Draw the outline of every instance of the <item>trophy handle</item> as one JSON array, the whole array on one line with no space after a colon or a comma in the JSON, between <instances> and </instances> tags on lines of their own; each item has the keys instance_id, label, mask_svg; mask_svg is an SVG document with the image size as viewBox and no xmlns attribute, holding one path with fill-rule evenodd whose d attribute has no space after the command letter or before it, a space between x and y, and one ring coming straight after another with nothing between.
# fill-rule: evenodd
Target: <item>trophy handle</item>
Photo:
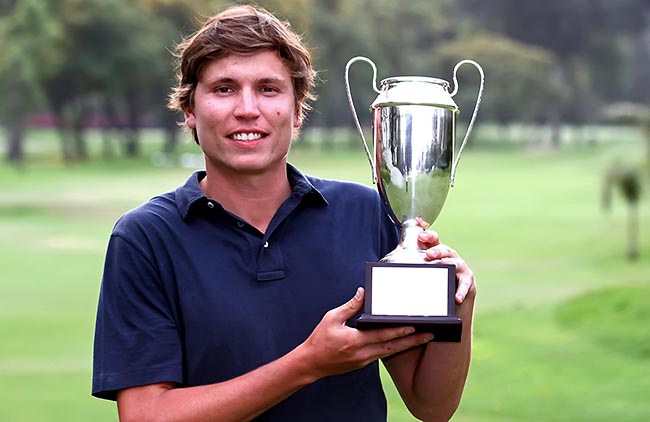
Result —
<instances>
[{"instance_id":1,"label":"trophy handle","mask_svg":"<svg viewBox=\"0 0 650 422\"><path fill-rule=\"evenodd\" d=\"M484 72L481 66L476 62L472 60L462 60L455 65L453 72L453 77L454 89L450 95L452 97L457 94L458 90L457 72L460 66L466 63L474 65L480 73L480 85L477 98L474 109L473 114L471 118L464 138L453 165L450 178L450 186L453 188L457 166L464 148L474 124L481 101L484 87Z\"/></svg>"},{"instance_id":2,"label":"trophy handle","mask_svg":"<svg viewBox=\"0 0 650 422\"><path fill-rule=\"evenodd\" d=\"M345 67L345 84L347 97L357 130L361 137L371 168L373 179L373 183L377 184L376 164L372 157L372 155L368 146L353 102L349 81L349 69L352 64L357 61L365 61L373 68L373 80L372 84L373 90L380 95L380 90L376 88L377 68L373 61L363 56L356 56L348 61Z\"/></svg>"}]
</instances>

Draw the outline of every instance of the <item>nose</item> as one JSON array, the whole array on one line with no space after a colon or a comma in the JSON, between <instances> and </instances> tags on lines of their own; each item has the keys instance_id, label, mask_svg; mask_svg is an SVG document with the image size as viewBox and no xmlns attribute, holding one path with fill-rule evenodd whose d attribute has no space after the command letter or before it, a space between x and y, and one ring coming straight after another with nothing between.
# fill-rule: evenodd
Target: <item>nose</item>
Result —
<instances>
[{"instance_id":1,"label":"nose","mask_svg":"<svg viewBox=\"0 0 650 422\"><path fill-rule=\"evenodd\" d=\"M259 108L258 99L256 93L251 89L243 89L240 93L237 104L234 111L235 116L239 118L248 119L255 118L259 116Z\"/></svg>"}]
</instances>

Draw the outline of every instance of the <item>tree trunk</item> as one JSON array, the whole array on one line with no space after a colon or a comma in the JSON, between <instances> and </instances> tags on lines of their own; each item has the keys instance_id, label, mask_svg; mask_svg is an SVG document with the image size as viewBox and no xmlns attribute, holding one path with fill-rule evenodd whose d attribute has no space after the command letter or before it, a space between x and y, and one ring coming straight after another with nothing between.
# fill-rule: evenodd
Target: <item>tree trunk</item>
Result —
<instances>
[{"instance_id":1,"label":"tree trunk","mask_svg":"<svg viewBox=\"0 0 650 422\"><path fill-rule=\"evenodd\" d=\"M8 131L8 145L6 158L8 163L17 167L21 167L24 163L24 147L23 143L24 139L25 127L24 123L21 119L16 119L9 124Z\"/></svg>"},{"instance_id":2,"label":"tree trunk","mask_svg":"<svg viewBox=\"0 0 650 422\"><path fill-rule=\"evenodd\" d=\"M173 154L176 150L178 143L178 129L175 127L165 127L165 141L164 145L163 152L167 154Z\"/></svg>"},{"instance_id":3,"label":"tree trunk","mask_svg":"<svg viewBox=\"0 0 650 422\"><path fill-rule=\"evenodd\" d=\"M166 111L161 114L162 121L161 125L165 133L165 142L163 148L163 152L166 154L171 154L175 153L178 145L179 139L178 133L179 131L179 127L177 121L178 113L174 112Z\"/></svg>"},{"instance_id":4,"label":"tree trunk","mask_svg":"<svg viewBox=\"0 0 650 422\"><path fill-rule=\"evenodd\" d=\"M562 121L558 112L554 112L551 116L550 123L551 134L550 135L551 144L554 149L560 149L561 144Z\"/></svg>"},{"instance_id":5,"label":"tree trunk","mask_svg":"<svg viewBox=\"0 0 650 422\"><path fill-rule=\"evenodd\" d=\"M141 110L140 103L136 95L132 94L127 94L125 97L126 112L127 110L126 120L127 124L125 129L124 142L124 149L126 157L133 158L139 156L140 152L140 124L139 113Z\"/></svg>"},{"instance_id":6,"label":"tree trunk","mask_svg":"<svg viewBox=\"0 0 650 422\"><path fill-rule=\"evenodd\" d=\"M113 102L105 98L102 103L102 109L106 119L106 123L102 131L102 157L105 159L110 159L114 157L115 153L114 141L115 137L118 132L120 127L117 116L116 108Z\"/></svg>"},{"instance_id":7,"label":"tree trunk","mask_svg":"<svg viewBox=\"0 0 650 422\"><path fill-rule=\"evenodd\" d=\"M85 119L88 113L82 102L77 101L73 104L56 104L53 111L57 117L57 125L59 129L61 146L64 162L68 163L79 160L88 160L88 152L85 139L84 126Z\"/></svg>"},{"instance_id":8,"label":"tree trunk","mask_svg":"<svg viewBox=\"0 0 650 422\"><path fill-rule=\"evenodd\" d=\"M638 202L631 202L628 207L628 258L630 261L634 261L638 259L639 254L638 223Z\"/></svg>"},{"instance_id":9,"label":"tree trunk","mask_svg":"<svg viewBox=\"0 0 650 422\"><path fill-rule=\"evenodd\" d=\"M73 139L74 155L75 159L80 161L84 161L88 160L89 156L86 142L85 137L85 132L83 128L76 126L73 132Z\"/></svg>"},{"instance_id":10,"label":"tree trunk","mask_svg":"<svg viewBox=\"0 0 650 422\"><path fill-rule=\"evenodd\" d=\"M64 163L71 163L73 160L73 155L70 148L70 140L69 140L71 131L69 126L65 120L63 114L60 110L56 110L55 113L57 116L57 125L58 129L62 156Z\"/></svg>"},{"instance_id":11,"label":"tree trunk","mask_svg":"<svg viewBox=\"0 0 650 422\"><path fill-rule=\"evenodd\" d=\"M125 129L124 136L124 152L126 157L132 158L136 157L140 154L139 141L139 132L129 127Z\"/></svg>"},{"instance_id":12,"label":"tree trunk","mask_svg":"<svg viewBox=\"0 0 650 422\"><path fill-rule=\"evenodd\" d=\"M70 107L70 117L72 124L71 124L73 131L72 135L73 144L74 158L81 161L85 161L89 158L87 146L85 138L85 132L84 127L87 116L91 113L87 106L87 102L82 99L77 99Z\"/></svg>"}]
</instances>

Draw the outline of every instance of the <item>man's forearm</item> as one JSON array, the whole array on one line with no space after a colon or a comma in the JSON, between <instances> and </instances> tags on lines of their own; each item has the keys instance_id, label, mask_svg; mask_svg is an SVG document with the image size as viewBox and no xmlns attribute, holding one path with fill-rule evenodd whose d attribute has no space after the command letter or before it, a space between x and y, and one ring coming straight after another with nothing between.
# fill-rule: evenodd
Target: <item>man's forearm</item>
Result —
<instances>
[{"instance_id":1,"label":"man's forearm","mask_svg":"<svg viewBox=\"0 0 650 422\"><path fill-rule=\"evenodd\" d=\"M202 386L183 388L173 388L173 385L164 383L126 389L118 393L118 408L121 421L245 421L252 419L286 398L301 388L317 380L304 365L303 350L299 347L286 355L245 375L224 382Z\"/></svg>"},{"instance_id":2,"label":"man's forearm","mask_svg":"<svg viewBox=\"0 0 650 422\"><path fill-rule=\"evenodd\" d=\"M171 382L124 389L118 395L118 405L121 420L126 421L228 421L244 421L252 419L283 400L301 388L323 377L342 374L362 368L381 357L407 350L428 341L428 334L413 334L411 330L404 327L398 327L361 331L348 327L345 323L362 309L365 291L359 287L354 297L347 302L327 312L319 324L304 342L286 355L249 373L225 382L203 386L177 389Z\"/></svg>"},{"instance_id":3,"label":"man's forearm","mask_svg":"<svg viewBox=\"0 0 650 422\"><path fill-rule=\"evenodd\" d=\"M463 329L461 343L442 343L432 342L423 347L405 352L385 359L384 363L397 387L405 403L413 415L426 421L448 420L456 410L460 401L469 369L471 357L474 296L467 297L462 305L458 307L458 315L463 319Z\"/></svg>"}]
</instances>

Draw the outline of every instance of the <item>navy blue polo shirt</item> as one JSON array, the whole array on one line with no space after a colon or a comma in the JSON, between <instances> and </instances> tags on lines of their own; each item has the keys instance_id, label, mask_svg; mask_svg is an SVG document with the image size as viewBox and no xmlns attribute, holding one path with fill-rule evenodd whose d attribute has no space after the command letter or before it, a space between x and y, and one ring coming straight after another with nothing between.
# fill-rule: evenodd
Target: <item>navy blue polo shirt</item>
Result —
<instances>
[{"instance_id":1,"label":"navy blue polo shirt","mask_svg":"<svg viewBox=\"0 0 650 422\"><path fill-rule=\"evenodd\" d=\"M397 231L383 210L376 190L359 184L307 177L288 164L292 194L280 207L264 233L227 211L217 202L205 196L198 183L206 173L198 170L177 190L155 197L121 217L116 224L110 237L100 293L96 325L92 395L113 400L118 389L160 382L173 382L183 387L202 385L228 380L253 370L286 354L305 340L327 311L346 302L364 282L364 263L378 260L395 247L398 239ZM386 419L386 405L376 362L364 368L344 375L327 377L303 388L259 417L259 421L378 421Z\"/></svg>"}]
</instances>

